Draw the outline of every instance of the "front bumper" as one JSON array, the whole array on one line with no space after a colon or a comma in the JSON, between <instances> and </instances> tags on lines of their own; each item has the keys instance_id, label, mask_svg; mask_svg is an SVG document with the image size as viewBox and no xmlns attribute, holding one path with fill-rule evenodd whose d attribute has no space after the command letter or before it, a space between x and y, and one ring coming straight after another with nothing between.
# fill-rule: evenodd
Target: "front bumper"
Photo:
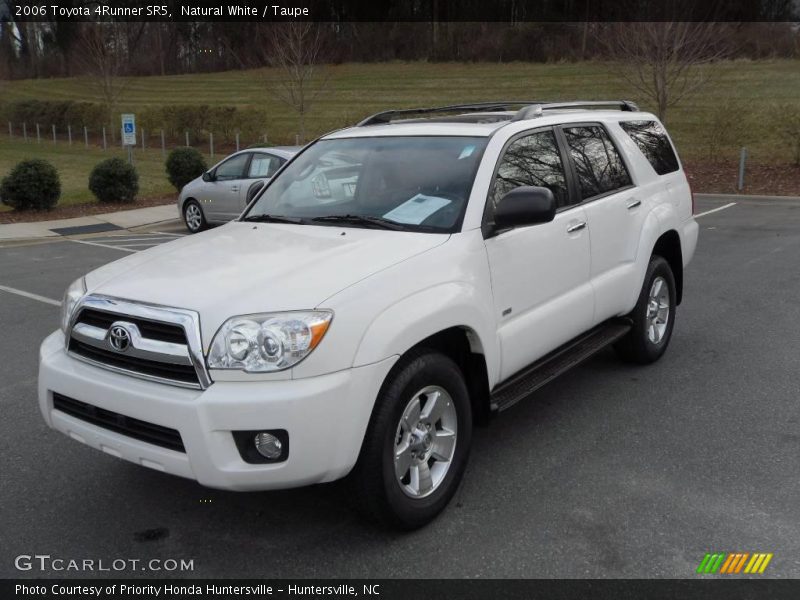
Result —
<instances>
[{"instance_id":1,"label":"front bumper","mask_svg":"<svg viewBox=\"0 0 800 600\"><path fill-rule=\"evenodd\" d=\"M41 347L38 390L40 409L48 425L74 439L114 456L168 473L194 479L209 487L242 491L287 488L334 480L345 476L355 464L378 391L395 360L391 358L369 365L311 378L278 381L216 382L205 390L190 390L141 380L86 364L69 356L64 349L64 335L58 330L46 338ZM53 392L126 416L178 430L185 446L185 453L160 447L89 423L53 408ZM286 461L272 464L249 464L242 460L231 431L285 429L289 432L290 452Z\"/></svg>"}]
</instances>

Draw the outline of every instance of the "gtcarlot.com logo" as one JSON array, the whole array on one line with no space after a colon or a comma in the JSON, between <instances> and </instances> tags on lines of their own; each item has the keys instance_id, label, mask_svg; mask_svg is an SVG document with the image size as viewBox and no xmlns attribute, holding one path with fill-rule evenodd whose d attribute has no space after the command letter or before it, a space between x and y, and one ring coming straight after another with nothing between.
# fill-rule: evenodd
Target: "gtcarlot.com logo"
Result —
<instances>
[{"instance_id":1,"label":"gtcarlot.com logo","mask_svg":"<svg viewBox=\"0 0 800 600\"><path fill-rule=\"evenodd\" d=\"M773 557L773 553L706 553L696 571L699 574L762 574Z\"/></svg>"},{"instance_id":2,"label":"gtcarlot.com logo","mask_svg":"<svg viewBox=\"0 0 800 600\"><path fill-rule=\"evenodd\" d=\"M104 572L137 571L194 571L193 559L154 558L150 559L128 558L103 559L85 558L64 558L41 554L27 555L16 556L14 563L17 570L22 571L56 571L85 572L100 571Z\"/></svg>"}]
</instances>

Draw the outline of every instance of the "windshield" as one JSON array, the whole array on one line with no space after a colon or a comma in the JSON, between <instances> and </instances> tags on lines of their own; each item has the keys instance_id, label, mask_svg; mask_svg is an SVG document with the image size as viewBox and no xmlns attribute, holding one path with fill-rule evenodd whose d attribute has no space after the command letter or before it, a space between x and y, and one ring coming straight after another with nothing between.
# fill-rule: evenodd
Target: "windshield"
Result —
<instances>
[{"instance_id":1,"label":"windshield","mask_svg":"<svg viewBox=\"0 0 800 600\"><path fill-rule=\"evenodd\" d=\"M321 140L303 152L275 178L245 216L244 220L268 220L303 224L340 225L360 227L378 227L411 231L454 232L459 225L472 187L473 179L488 138L478 137L409 136L405 137L382 137Z\"/></svg>"}]
</instances>

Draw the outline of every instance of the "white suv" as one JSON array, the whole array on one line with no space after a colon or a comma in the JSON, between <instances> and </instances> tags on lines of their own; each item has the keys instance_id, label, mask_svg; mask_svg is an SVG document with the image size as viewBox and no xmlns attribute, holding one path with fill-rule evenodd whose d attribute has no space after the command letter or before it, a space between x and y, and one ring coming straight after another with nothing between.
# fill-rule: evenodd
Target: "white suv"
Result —
<instances>
[{"instance_id":1,"label":"white suv","mask_svg":"<svg viewBox=\"0 0 800 600\"><path fill-rule=\"evenodd\" d=\"M285 488L351 477L356 496L369 514L400 527L415 528L431 520L452 498L466 467L474 424L528 396L532 391L610 343L626 361L650 363L660 358L669 343L683 286L683 270L694 253L698 233L691 192L672 145L659 120L628 102L541 103L496 102L434 109L382 113L309 144L272 179L236 222L104 265L73 283L64 296L62 328L42 342L38 393L43 416L51 427L108 454L217 488L243 491Z\"/></svg>"}]
</instances>

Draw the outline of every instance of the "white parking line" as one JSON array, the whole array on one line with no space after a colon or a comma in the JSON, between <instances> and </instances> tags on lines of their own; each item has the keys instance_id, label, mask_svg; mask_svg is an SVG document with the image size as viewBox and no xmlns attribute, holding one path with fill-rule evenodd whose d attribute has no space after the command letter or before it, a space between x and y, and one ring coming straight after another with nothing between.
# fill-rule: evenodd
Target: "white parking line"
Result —
<instances>
[{"instance_id":1,"label":"white parking line","mask_svg":"<svg viewBox=\"0 0 800 600\"><path fill-rule=\"evenodd\" d=\"M159 232L149 232L158 235L167 236L184 237L188 235L188 234L175 233Z\"/></svg>"},{"instance_id":2,"label":"white parking line","mask_svg":"<svg viewBox=\"0 0 800 600\"><path fill-rule=\"evenodd\" d=\"M165 240L162 238L154 238L153 236L147 237L139 237L129 238L122 236L117 237L119 238L102 238L102 241L97 243L103 243L114 244L118 242L122 242L123 244L128 242L143 241L151 241L154 245L164 243L171 240Z\"/></svg>"},{"instance_id":3,"label":"white parking line","mask_svg":"<svg viewBox=\"0 0 800 600\"><path fill-rule=\"evenodd\" d=\"M122 248L147 247L153 247L158 246L163 244L160 242L152 242L148 243L132 243L120 244L117 248Z\"/></svg>"},{"instance_id":4,"label":"white parking line","mask_svg":"<svg viewBox=\"0 0 800 600\"><path fill-rule=\"evenodd\" d=\"M133 250L117 246L82 240L69 239L66 241L82 244L113 249L122 251L135 253L138 250Z\"/></svg>"},{"instance_id":5,"label":"white parking line","mask_svg":"<svg viewBox=\"0 0 800 600\"><path fill-rule=\"evenodd\" d=\"M697 218L729 208L737 204L736 201L728 204L694 215L694 218Z\"/></svg>"},{"instance_id":6,"label":"white parking line","mask_svg":"<svg viewBox=\"0 0 800 600\"><path fill-rule=\"evenodd\" d=\"M0 285L0 290L1 290L24 297L42 302L48 304L60 307L62 302L56 300L35 294L21 290Z\"/></svg>"}]
</instances>

